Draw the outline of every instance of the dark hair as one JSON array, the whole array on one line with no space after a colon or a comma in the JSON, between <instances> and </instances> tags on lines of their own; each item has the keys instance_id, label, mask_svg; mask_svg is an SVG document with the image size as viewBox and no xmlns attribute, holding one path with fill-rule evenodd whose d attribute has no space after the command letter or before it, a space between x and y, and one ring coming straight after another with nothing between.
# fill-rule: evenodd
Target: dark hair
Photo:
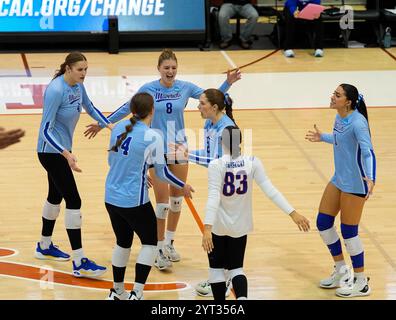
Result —
<instances>
[{"instance_id":1,"label":"dark hair","mask_svg":"<svg viewBox=\"0 0 396 320\"><path fill-rule=\"evenodd\" d=\"M149 94L144 92L142 93L138 93L133 96L130 102L130 110L133 115L130 119L130 124L125 127L126 131L119 136L115 145L108 151L113 151L117 152L119 147L127 136L133 129L133 127L138 121L146 118L151 112L154 106L154 102L153 97Z\"/></svg>"},{"instance_id":2,"label":"dark hair","mask_svg":"<svg viewBox=\"0 0 396 320\"><path fill-rule=\"evenodd\" d=\"M343 89L345 93L346 98L351 101L351 107L353 110L357 109L366 119L368 123L368 116L367 109L363 96L360 94L355 86L348 84L340 84L340 85Z\"/></svg>"},{"instance_id":3,"label":"dark hair","mask_svg":"<svg viewBox=\"0 0 396 320\"><path fill-rule=\"evenodd\" d=\"M175 53L170 49L164 49L160 55L158 61L158 68L162 64L164 60L174 60L177 64L177 59Z\"/></svg>"},{"instance_id":4,"label":"dark hair","mask_svg":"<svg viewBox=\"0 0 396 320\"><path fill-rule=\"evenodd\" d=\"M70 68L76 63L80 61L87 61L86 57L81 53L79 52L72 52L66 56L65 61L61 64L59 69L58 70L57 69L53 78L54 79L61 75L63 75L66 71L66 66L69 66Z\"/></svg>"},{"instance_id":5,"label":"dark hair","mask_svg":"<svg viewBox=\"0 0 396 320\"><path fill-rule=\"evenodd\" d=\"M211 88L206 90L205 89L204 93L209 102L213 105L215 104L218 106L218 110L221 111L225 110L226 113L229 118L236 124L236 123L233 116L233 108L232 110L233 101L230 96L226 93L227 94L223 94L223 92L217 89Z\"/></svg>"},{"instance_id":6,"label":"dark hair","mask_svg":"<svg viewBox=\"0 0 396 320\"><path fill-rule=\"evenodd\" d=\"M223 129L221 138L223 147L225 147L228 151L229 149L232 158L237 158L241 153L240 145L242 141L242 135L240 129L236 126L228 126Z\"/></svg>"}]
</instances>

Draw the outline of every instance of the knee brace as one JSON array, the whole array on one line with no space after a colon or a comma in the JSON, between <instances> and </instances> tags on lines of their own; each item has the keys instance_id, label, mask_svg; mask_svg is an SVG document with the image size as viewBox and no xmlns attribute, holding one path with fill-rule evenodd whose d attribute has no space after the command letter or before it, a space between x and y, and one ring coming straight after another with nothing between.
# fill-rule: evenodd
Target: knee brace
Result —
<instances>
[{"instance_id":1,"label":"knee brace","mask_svg":"<svg viewBox=\"0 0 396 320\"><path fill-rule=\"evenodd\" d=\"M236 268L238 269L234 269L228 270L227 274L228 278L228 279L232 280L235 276L240 275L245 275L245 274L243 270L243 268Z\"/></svg>"},{"instance_id":2,"label":"knee brace","mask_svg":"<svg viewBox=\"0 0 396 320\"><path fill-rule=\"evenodd\" d=\"M113 250L112 263L113 266L122 268L127 266L131 250L131 248L125 248L121 247L116 244Z\"/></svg>"},{"instance_id":3,"label":"knee brace","mask_svg":"<svg viewBox=\"0 0 396 320\"><path fill-rule=\"evenodd\" d=\"M155 213L157 218L165 220L167 217L169 209L169 204L165 203L157 203Z\"/></svg>"},{"instance_id":4,"label":"knee brace","mask_svg":"<svg viewBox=\"0 0 396 320\"><path fill-rule=\"evenodd\" d=\"M47 201L46 201L44 205L42 215L45 219L50 220L55 220L58 218L60 211L60 204L52 204Z\"/></svg>"},{"instance_id":5,"label":"knee brace","mask_svg":"<svg viewBox=\"0 0 396 320\"><path fill-rule=\"evenodd\" d=\"M181 212L183 197L181 196L179 197L170 197L170 210L173 212Z\"/></svg>"},{"instance_id":6,"label":"knee brace","mask_svg":"<svg viewBox=\"0 0 396 320\"><path fill-rule=\"evenodd\" d=\"M319 231L320 235L324 242L328 247L332 256L336 256L341 255L342 251L340 239L334 227L334 223L335 217L331 216L327 214L319 213L317 219L317 227Z\"/></svg>"},{"instance_id":7,"label":"knee brace","mask_svg":"<svg viewBox=\"0 0 396 320\"><path fill-rule=\"evenodd\" d=\"M351 257L352 263L354 268L359 268L364 266L364 252L363 248L362 243L358 234L358 225L348 225L341 223L341 230L346 248L347 251Z\"/></svg>"},{"instance_id":8,"label":"knee brace","mask_svg":"<svg viewBox=\"0 0 396 320\"><path fill-rule=\"evenodd\" d=\"M82 221L81 213L80 209L66 209L65 212L65 223L66 229L81 229Z\"/></svg>"},{"instance_id":9,"label":"knee brace","mask_svg":"<svg viewBox=\"0 0 396 320\"><path fill-rule=\"evenodd\" d=\"M153 266L157 253L157 248L156 246L148 245L142 245L141 249L137 258L136 263L143 264L141 265Z\"/></svg>"},{"instance_id":10,"label":"knee brace","mask_svg":"<svg viewBox=\"0 0 396 320\"><path fill-rule=\"evenodd\" d=\"M209 268L209 283L215 283L224 282L226 281L225 276L225 269Z\"/></svg>"}]
</instances>

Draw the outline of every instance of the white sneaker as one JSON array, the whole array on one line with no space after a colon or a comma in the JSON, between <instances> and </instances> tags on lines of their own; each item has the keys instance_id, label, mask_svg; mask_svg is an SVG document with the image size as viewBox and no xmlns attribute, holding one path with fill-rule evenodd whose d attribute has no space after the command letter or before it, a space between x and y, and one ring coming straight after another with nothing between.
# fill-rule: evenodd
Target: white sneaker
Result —
<instances>
[{"instance_id":1,"label":"white sneaker","mask_svg":"<svg viewBox=\"0 0 396 320\"><path fill-rule=\"evenodd\" d=\"M316 49L314 53L314 56L317 57L323 57L324 55L324 51L321 49Z\"/></svg>"},{"instance_id":2,"label":"white sneaker","mask_svg":"<svg viewBox=\"0 0 396 320\"><path fill-rule=\"evenodd\" d=\"M359 296L366 296L370 295L371 291L371 289L368 284L369 278L359 279L358 281L355 277L352 284L343 286L337 289L336 290L336 295L342 297L347 298Z\"/></svg>"},{"instance_id":3,"label":"white sneaker","mask_svg":"<svg viewBox=\"0 0 396 320\"><path fill-rule=\"evenodd\" d=\"M291 49L286 50L284 52L284 56L290 58L294 57L295 55L293 50Z\"/></svg>"},{"instance_id":4,"label":"white sneaker","mask_svg":"<svg viewBox=\"0 0 396 320\"><path fill-rule=\"evenodd\" d=\"M350 267L345 265L346 266L342 266L338 272L337 272L335 268L334 270L330 277L322 280L320 280L319 286L322 288L336 288L346 284L347 283L351 283L353 276L351 273L351 269Z\"/></svg>"},{"instance_id":5,"label":"white sneaker","mask_svg":"<svg viewBox=\"0 0 396 320\"><path fill-rule=\"evenodd\" d=\"M111 287L110 292L109 296L105 299L108 300L127 300L129 295L129 293L125 291L123 293L119 294L118 295L114 288L112 288Z\"/></svg>"},{"instance_id":6,"label":"white sneaker","mask_svg":"<svg viewBox=\"0 0 396 320\"><path fill-rule=\"evenodd\" d=\"M143 294L141 297L138 297L135 291L131 291L127 299L125 300L144 300L143 298Z\"/></svg>"},{"instance_id":7,"label":"white sneaker","mask_svg":"<svg viewBox=\"0 0 396 320\"><path fill-rule=\"evenodd\" d=\"M161 249L160 249L155 260L154 265L156 267L160 270L165 270L171 267L172 267L172 262L166 257Z\"/></svg>"},{"instance_id":8,"label":"white sneaker","mask_svg":"<svg viewBox=\"0 0 396 320\"><path fill-rule=\"evenodd\" d=\"M198 295L201 296L209 297L213 297L213 295L209 281L210 280L206 280L199 283L195 286L195 289ZM229 278L226 283L227 290L226 291L226 297L228 297L230 295L232 286L232 282Z\"/></svg>"},{"instance_id":9,"label":"white sneaker","mask_svg":"<svg viewBox=\"0 0 396 320\"><path fill-rule=\"evenodd\" d=\"M173 245L174 244L164 245L164 254L169 260L173 262L177 262L180 261L181 258L180 255L175 249Z\"/></svg>"}]
</instances>

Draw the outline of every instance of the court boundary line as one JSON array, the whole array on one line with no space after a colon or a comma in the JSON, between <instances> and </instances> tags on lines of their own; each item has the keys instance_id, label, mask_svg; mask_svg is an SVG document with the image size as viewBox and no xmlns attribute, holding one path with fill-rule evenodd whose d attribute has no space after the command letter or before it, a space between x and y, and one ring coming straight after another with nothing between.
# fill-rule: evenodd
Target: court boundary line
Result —
<instances>
[{"instance_id":1,"label":"court boundary line","mask_svg":"<svg viewBox=\"0 0 396 320\"><path fill-rule=\"evenodd\" d=\"M30 69L29 66L26 55L25 53L21 53L21 56L23 64L25 69L26 75L28 77L32 77L32 74Z\"/></svg>"}]
</instances>

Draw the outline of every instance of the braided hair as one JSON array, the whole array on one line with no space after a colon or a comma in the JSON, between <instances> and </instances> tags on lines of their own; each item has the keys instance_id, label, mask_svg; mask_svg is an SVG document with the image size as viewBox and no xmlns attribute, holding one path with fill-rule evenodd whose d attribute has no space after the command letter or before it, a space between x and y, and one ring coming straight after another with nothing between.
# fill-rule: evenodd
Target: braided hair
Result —
<instances>
[{"instance_id":1,"label":"braided hair","mask_svg":"<svg viewBox=\"0 0 396 320\"><path fill-rule=\"evenodd\" d=\"M152 111L154 107L154 102L153 98L150 94L142 92L144 93L138 93L131 98L130 105L130 110L133 115L130 119L130 123L125 128L125 132L122 133L118 138L115 145L111 147L109 151L118 152L118 149L126 138L128 133L132 132L134 125L140 120L144 120Z\"/></svg>"}]
</instances>

